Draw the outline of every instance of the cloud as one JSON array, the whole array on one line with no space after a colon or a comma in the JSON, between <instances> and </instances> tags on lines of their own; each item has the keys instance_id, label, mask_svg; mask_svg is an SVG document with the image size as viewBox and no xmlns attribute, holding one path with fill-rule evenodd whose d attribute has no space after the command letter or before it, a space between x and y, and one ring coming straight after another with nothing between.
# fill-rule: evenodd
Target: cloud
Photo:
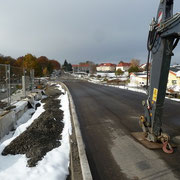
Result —
<instances>
[{"instance_id":1,"label":"cloud","mask_svg":"<svg viewBox=\"0 0 180 180\"><path fill-rule=\"evenodd\" d=\"M155 0L151 1L137 0L130 1L116 0L75 0L33 0L29 1L19 0L9 0L3 1L1 0L0 13L0 22L1 26L0 31L0 45L1 53L5 55L10 55L13 57L21 56L27 53L31 53L37 56L45 55L49 58L54 58L62 62L67 59L71 62L76 63L87 60L90 60L98 62L108 61L117 62L121 59L129 60L132 58L138 58L144 63L147 55L146 44L149 25L153 16L156 16L156 12L158 7L158 2ZM175 12L177 12L180 5L180 1L175 1ZM178 47L176 51L177 52L176 61L180 62L180 56L179 52L180 48Z\"/></svg>"}]
</instances>

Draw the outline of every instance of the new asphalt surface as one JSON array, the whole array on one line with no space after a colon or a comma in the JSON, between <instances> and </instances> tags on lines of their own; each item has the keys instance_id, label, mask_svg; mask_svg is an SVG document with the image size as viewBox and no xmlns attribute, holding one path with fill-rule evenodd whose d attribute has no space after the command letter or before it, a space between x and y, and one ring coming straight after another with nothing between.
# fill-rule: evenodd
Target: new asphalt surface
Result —
<instances>
[{"instance_id":1,"label":"new asphalt surface","mask_svg":"<svg viewBox=\"0 0 180 180\"><path fill-rule=\"evenodd\" d=\"M138 179L180 179L180 152L179 147L176 148L174 154L169 155L164 153L161 149L155 150L151 150L147 149L134 139L131 135L132 132L142 131L138 123L139 118L143 113L142 100L146 99L146 95L141 93L100 85L90 83L85 81L74 79L69 77L59 79L66 84L70 91L74 101L80 125L88 159L93 178L95 180L101 180ZM180 103L168 100L165 101L163 120L163 130L168 133L171 137L180 136Z\"/></svg>"}]
</instances>

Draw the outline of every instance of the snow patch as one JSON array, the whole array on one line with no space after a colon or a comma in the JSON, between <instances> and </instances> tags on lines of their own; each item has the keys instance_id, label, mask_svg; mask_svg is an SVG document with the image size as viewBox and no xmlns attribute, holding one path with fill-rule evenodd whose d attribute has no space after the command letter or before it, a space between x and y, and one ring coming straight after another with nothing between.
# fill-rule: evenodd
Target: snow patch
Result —
<instances>
[{"instance_id":1,"label":"snow patch","mask_svg":"<svg viewBox=\"0 0 180 180\"><path fill-rule=\"evenodd\" d=\"M98 78L91 78L87 80L87 81L92 83L101 85L114 87L122 89L124 89L136 92L147 94L147 91L146 90L139 87L138 89L137 84L132 83L128 83L130 84L124 86L120 85L110 85L105 83L107 82L103 82L103 79L102 78L96 79ZM177 92L180 92L180 86L173 86L173 90ZM180 102L180 99L176 98L170 98L166 97L166 99L168 99L174 101ZM179 72L180 74L180 71Z\"/></svg>"},{"instance_id":2,"label":"snow patch","mask_svg":"<svg viewBox=\"0 0 180 180\"><path fill-rule=\"evenodd\" d=\"M72 131L70 116L69 104L67 92L58 84L58 89L64 93L59 98L61 101L61 107L60 109L64 111L64 115L63 120L64 126L62 134L61 146L52 150L52 151L48 152L44 158L38 163L36 167L31 168L27 167L27 159L25 155L12 155L4 156L0 155L0 179L7 180L13 179L14 180L60 180L65 180L69 173L69 166L70 162L69 157L70 150L69 135L71 135ZM28 110L17 123L19 125L16 130L14 134L12 132L1 141L0 148L0 154L6 146L14 139L27 129L26 128L30 126L33 121L37 118L45 111L43 107L43 102L41 105L33 115L30 119L30 115L33 113L32 110Z\"/></svg>"},{"instance_id":3,"label":"snow patch","mask_svg":"<svg viewBox=\"0 0 180 180\"><path fill-rule=\"evenodd\" d=\"M19 101L14 104L16 107L14 110L16 112L18 112L24 109L25 107L26 105L27 107L28 101Z\"/></svg>"}]
</instances>

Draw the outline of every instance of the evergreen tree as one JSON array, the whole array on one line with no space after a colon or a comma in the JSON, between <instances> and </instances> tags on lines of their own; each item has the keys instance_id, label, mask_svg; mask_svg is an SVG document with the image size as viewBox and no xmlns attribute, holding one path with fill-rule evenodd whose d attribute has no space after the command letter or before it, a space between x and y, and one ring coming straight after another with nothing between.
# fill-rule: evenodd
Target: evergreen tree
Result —
<instances>
[{"instance_id":1,"label":"evergreen tree","mask_svg":"<svg viewBox=\"0 0 180 180\"><path fill-rule=\"evenodd\" d=\"M140 70L138 66L131 66L128 70L129 73L134 72L140 72Z\"/></svg>"},{"instance_id":2,"label":"evergreen tree","mask_svg":"<svg viewBox=\"0 0 180 180\"><path fill-rule=\"evenodd\" d=\"M63 66L62 67L64 71L68 72L72 71L72 65L71 64L66 61L68 60L65 60Z\"/></svg>"},{"instance_id":3,"label":"evergreen tree","mask_svg":"<svg viewBox=\"0 0 180 180\"><path fill-rule=\"evenodd\" d=\"M120 69L119 69L115 71L115 75L117 76L118 75L123 75L125 73Z\"/></svg>"},{"instance_id":4,"label":"evergreen tree","mask_svg":"<svg viewBox=\"0 0 180 180\"><path fill-rule=\"evenodd\" d=\"M72 71L72 66L69 62L68 67L68 71Z\"/></svg>"}]
</instances>

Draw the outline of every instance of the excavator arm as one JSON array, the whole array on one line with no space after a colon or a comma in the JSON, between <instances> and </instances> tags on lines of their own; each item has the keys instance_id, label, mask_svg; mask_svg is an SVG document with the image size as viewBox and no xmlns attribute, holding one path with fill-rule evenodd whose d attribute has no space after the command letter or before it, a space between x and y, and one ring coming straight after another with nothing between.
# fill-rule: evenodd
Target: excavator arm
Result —
<instances>
[{"instance_id":1,"label":"excavator arm","mask_svg":"<svg viewBox=\"0 0 180 180\"><path fill-rule=\"evenodd\" d=\"M173 55L173 50L178 43L180 36L180 13L173 15L173 0L160 0L160 4L158 10L156 20L154 17L150 25L150 29L149 34L148 41L147 45L149 53L148 59L152 58L151 59L152 63L150 73L150 84L147 91L147 100L143 101L144 111L144 115L140 119L140 124L143 130L146 134L146 139L151 142L159 142L166 143L169 147L167 151L170 153L173 151L169 143L169 136L162 131L162 118L164 101L165 97L169 71L170 67L171 58ZM147 66L148 68L149 60ZM149 76L147 74L147 79Z\"/></svg>"}]
</instances>

